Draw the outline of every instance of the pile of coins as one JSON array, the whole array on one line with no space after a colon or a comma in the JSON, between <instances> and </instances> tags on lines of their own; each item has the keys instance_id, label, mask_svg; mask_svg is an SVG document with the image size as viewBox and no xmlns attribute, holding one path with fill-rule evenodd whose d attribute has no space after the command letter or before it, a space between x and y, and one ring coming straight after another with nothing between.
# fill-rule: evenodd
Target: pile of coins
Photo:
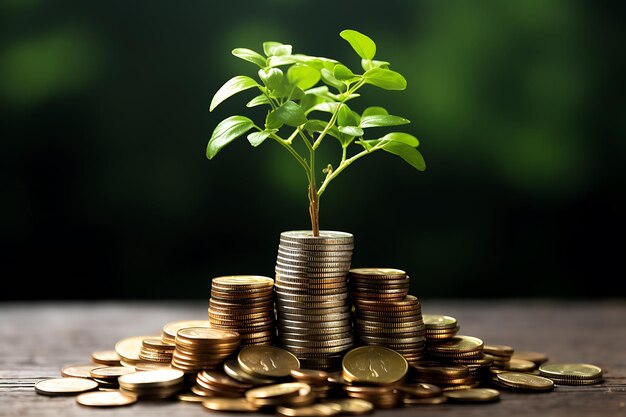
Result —
<instances>
[{"instance_id":1,"label":"pile of coins","mask_svg":"<svg viewBox=\"0 0 626 417\"><path fill-rule=\"evenodd\" d=\"M178 330L175 340L176 344L171 363L172 368L180 370L187 374L195 375L198 371L214 369L221 367L226 358L236 352L240 345L240 338L237 332L214 329L203 327L189 327Z\"/></svg>"},{"instance_id":2,"label":"pile of coins","mask_svg":"<svg viewBox=\"0 0 626 417\"><path fill-rule=\"evenodd\" d=\"M209 301L208 315L212 328L235 331L241 335L241 346L264 345L272 345L274 314L273 295L274 279L260 276L226 276L212 279L211 297Z\"/></svg>"},{"instance_id":3,"label":"pile of coins","mask_svg":"<svg viewBox=\"0 0 626 417\"><path fill-rule=\"evenodd\" d=\"M359 344L369 346L382 346L391 348L402 354L410 364L420 360L424 356L425 336L425 328L421 313L421 306L419 300L411 295L407 295L408 291L409 278L405 272L397 269L383 268L361 268L350 270L349 279L354 310L354 322L355 336L358 340Z\"/></svg>"},{"instance_id":4,"label":"pile of coins","mask_svg":"<svg viewBox=\"0 0 626 417\"><path fill-rule=\"evenodd\" d=\"M353 341L347 283L347 276L350 266L354 244L352 235L347 233L324 231L320 231L320 236L314 238L310 231L281 232L275 271L276 275L275 290L278 325L278 341L281 346L295 355L306 368L326 370L339 368L343 354L353 346Z\"/></svg>"},{"instance_id":5,"label":"pile of coins","mask_svg":"<svg viewBox=\"0 0 626 417\"><path fill-rule=\"evenodd\" d=\"M446 315L424 314L422 315L426 331L426 343L435 343L443 339L447 339L455 336L460 329L455 318Z\"/></svg>"},{"instance_id":6,"label":"pile of coins","mask_svg":"<svg viewBox=\"0 0 626 417\"><path fill-rule=\"evenodd\" d=\"M183 372L171 369L169 370L162 370L135 372L120 376L118 380L121 393L143 399L164 399L172 396L178 392L183 388L184 376Z\"/></svg>"}]
</instances>

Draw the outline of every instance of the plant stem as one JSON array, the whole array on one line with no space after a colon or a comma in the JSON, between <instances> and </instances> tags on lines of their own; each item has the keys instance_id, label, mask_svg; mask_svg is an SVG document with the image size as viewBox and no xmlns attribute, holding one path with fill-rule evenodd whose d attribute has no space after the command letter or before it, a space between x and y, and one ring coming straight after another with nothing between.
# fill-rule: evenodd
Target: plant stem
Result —
<instances>
[{"instance_id":1,"label":"plant stem","mask_svg":"<svg viewBox=\"0 0 626 417\"><path fill-rule=\"evenodd\" d=\"M327 176L320 187L317 192L318 197L322 197L321 196L331 181L335 178L344 170L350 165L357 160L366 155L381 148L377 146L369 150L365 150L340 163L340 165Z\"/></svg>"},{"instance_id":2,"label":"plant stem","mask_svg":"<svg viewBox=\"0 0 626 417\"><path fill-rule=\"evenodd\" d=\"M310 144L307 138L303 135L303 139L309 148L310 158L310 166L309 189L309 211L311 220L312 232L315 237L319 236L319 197L317 189L315 170L315 149Z\"/></svg>"}]
</instances>

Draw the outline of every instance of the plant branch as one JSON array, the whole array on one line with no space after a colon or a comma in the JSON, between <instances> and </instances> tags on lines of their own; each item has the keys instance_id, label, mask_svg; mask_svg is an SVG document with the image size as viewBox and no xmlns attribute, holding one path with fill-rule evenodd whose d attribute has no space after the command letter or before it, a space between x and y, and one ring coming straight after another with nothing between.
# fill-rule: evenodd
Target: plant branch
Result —
<instances>
[{"instance_id":1,"label":"plant branch","mask_svg":"<svg viewBox=\"0 0 626 417\"><path fill-rule=\"evenodd\" d=\"M382 148L377 145L369 150L364 150L356 154L350 158L346 160L341 162L339 166L328 175L326 177L324 181L318 190L318 197L320 197L323 193L332 180L335 178L344 170L354 162L362 157Z\"/></svg>"}]
</instances>

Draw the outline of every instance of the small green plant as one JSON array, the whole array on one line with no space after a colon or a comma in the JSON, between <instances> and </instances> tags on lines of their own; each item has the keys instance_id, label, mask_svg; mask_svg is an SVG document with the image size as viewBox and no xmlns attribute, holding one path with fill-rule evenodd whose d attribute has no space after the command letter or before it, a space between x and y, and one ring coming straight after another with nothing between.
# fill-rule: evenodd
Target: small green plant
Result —
<instances>
[{"instance_id":1,"label":"small green plant","mask_svg":"<svg viewBox=\"0 0 626 417\"><path fill-rule=\"evenodd\" d=\"M405 90L407 84L403 75L389 69L390 62L374 60L377 45L367 36L354 30L344 30L340 34L361 58L362 74L356 73L341 63L332 59L292 53L292 46L275 42L263 42L264 56L250 49L238 48L232 51L233 55L261 67L258 71L259 82L252 78L244 75L235 76L224 84L213 97L209 110L213 111L220 103L237 93L250 89L256 89L261 93L247 103L245 107L269 106L263 126L259 126L249 118L238 115L228 117L216 126L208 143L206 154L210 160L224 147L251 130L246 137L253 147L259 146L268 138L282 146L295 158L305 171L308 181L309 210L313 235L319 236L319 209L320 199L330 183L351 164L368 154L381 150L397 155L418 170L425 170L425 161L417 149L419 142L415 136L401 132L392 132L374 139L366 139L365 129L402 125L410 123L406 118L391 115L382 107L366 107L360 115L347 104L360 96L357 92L366 85L372 85L386 90ZM326 162L321 171L323 178L318 188L316 151L327 136L336 137L341 147L341 158L336 166ZM309 157L303 156L294 146L300 139L304 144ZM356 146L360 147L358 152L348 152ZM281 133L287 128L291 130L287 136ZM320 81L325 85L317 86Z\"/></svg>"}]
</instances>

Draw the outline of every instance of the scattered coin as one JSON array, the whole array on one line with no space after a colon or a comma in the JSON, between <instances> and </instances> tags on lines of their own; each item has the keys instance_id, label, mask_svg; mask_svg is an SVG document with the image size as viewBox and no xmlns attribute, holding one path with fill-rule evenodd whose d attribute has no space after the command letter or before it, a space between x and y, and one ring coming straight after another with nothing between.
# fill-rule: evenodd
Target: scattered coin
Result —
<instances>
[{"instance_id":1,"label":"scattered coin","mask_svg":"<svg viewBox=\"0 0 626 417\"><path fill-rule=\"evenodd\" d=\"M120 357L115 350L105 350L103 351L99 351L93 352L91 358L94 363L109 366L120 366Z\"/></svg>"},{"instance_id":2,"label":"scattered coin","mask_svg":"<svg viewBox=\"0 0 626 417\"><path fill-rule=\"evenodd\" d=\"M114 407L130 405L137 401L137 397L121 393L120 391L115 390L106 392L102 391L84 393L77 396L76 401L79 405L94 407Z\"/></svg>"},{"instance_id":3,"label":"scattered coin","mask_svg":"<svg viewBox=\"0 0 626 417\"><path fill-rule=\"evenodd\" d=\"M283 349L271 346L251 346L242 349L238 355L238 363L244 371L254 376L263 377L277 378L289 376L292 370L299 369L300 365L299 360L291 353Z\"/></svg>"},{"instance_id":4,"label":"scattered coin","mask_svg":"<svg viewBox=\"0 0 626 417\"><path fill-rule=\"evenodd\" d=\"M74 395L93 390L98 389L98 383L90 379L71 377L64 378L60 378L48 379L37 382L34 387L36 392L42 395L53 396Z\"/></svg>"},{"instance_id":5,"label":"scattered coin","mask_svg":"<svg viewBox=\"0 0 626 417\"><path fill-rule=\"evenodd\" d=\"M101 366L101 365L97 364L90 364L82 365L78 364L76 365L69 365L64 367L61 371L61 375L65 377L87 378L91 378L90 371Z\"/></svg>"},{"instance_id":6,"label":"scattered coin","mask_svg":"<svg viewBox=\"0 0 626 417\"><path fill-rule=\"evenodd\" d=\"M552 380L544 377L517 372L503 372L496 375L497 382L502 386L511 389L530 391L550 391L554 389L554 384Z\"/></svg>"},{"instance_id":7,"label":"scattered coin","mask_svg":"<svg viewBox=\"0 0 626 417\"><path fill-rule=\"evenodd\" d=\"M139 353L140 353L143 340L155 336L135 336L120 340L115 346L115 350L121 359L120 365L133 365L140 361Z\"/></svg>"},{"instance_id":8,"label":"scattered coin","mask_svg":"<svg viewBox=\"0 0 626 417\"><path fill-rule=\"evenodd\" d=\"M340 414L345 415L362 415L371 413L374 409L374 405L370 402L362 399L354 398L347 398L345 399L336 399L322 403L333 406L336 405L340 407Z\"/></svg>"},{"instance_id":9,"label":"scattered coin","mask_svg":"<svg viewBox=\"0 0 626 417\"><path fill-rule=\"evenodd\" d=\"M332 416L342 413L342 408L338 405L334 405L331 403L319 403L308 406L300 407L294 407L278 406L276 409L276 414L285 417L315 417Z\"/></svg>"},{"instance_id":10,"label":"scattered coin","mask_svg":"<svg viewBox=\"0 0 626 417\"><path fill-rule=\"evenodd\" d=\"M256 406L245 398L207 398L202 403L203 407L213 411L234 412L250 412L257 411L259 407Z\"/></svg>"},{"instance_id":11,"label":"scattered coin","mask_svg":"<svg viewBox=\"0 0 626 417\"><path fill-rule=\"evenodd\" d=\"M448 397L443 395L436 397L425 398L411 397L406 397L402 399L402 402L405 407L419 406L424 405L438 405L447 402Z\"/></svg>"},{"instance_id":12,"label":"scattered coin","mask_svg":"<svg viewBox=\"0 0 626 417\"><path fill-rule=\"evenodd\" d=\"M463 389L445 392L444 394L450 401L459 402L471 403L478 402L490 402L499 400L500 394L498 390L487 388L471 388L469 389Z\"/></svg>"},{"instance_id":13,"label":"scattered coin","mask_svg":"<svg viewBox=\"0 0 626 417\"><path fill-rule=\"evenodd\" d=\"M247 391L245 394L246 399L257 406L272 406L292 404L293 400L297 397L310 398L312 391L310 385L298 382L291 382L265 386L252 389Z\"/></svg>"}]
</instances>

